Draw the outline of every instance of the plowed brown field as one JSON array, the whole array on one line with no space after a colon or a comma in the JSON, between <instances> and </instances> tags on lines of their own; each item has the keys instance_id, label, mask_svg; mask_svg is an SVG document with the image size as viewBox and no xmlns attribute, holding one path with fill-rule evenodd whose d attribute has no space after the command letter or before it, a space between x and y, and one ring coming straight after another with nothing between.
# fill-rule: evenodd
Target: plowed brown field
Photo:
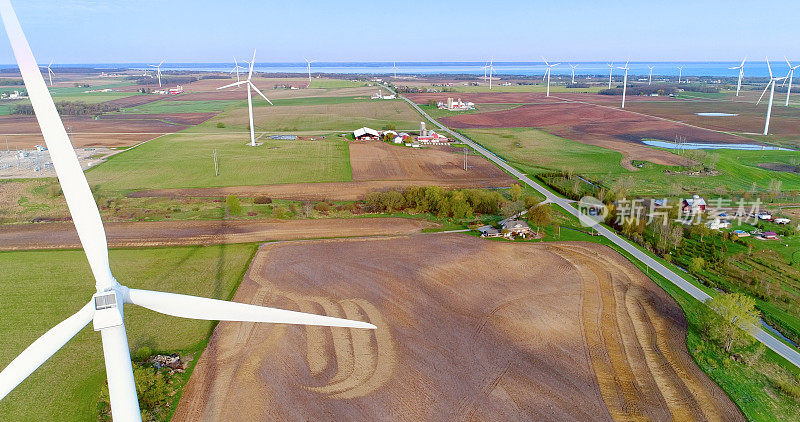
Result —
<instances>
[{"instance_id":1,"label":"plowed brown field","mask_svg":"<svg viewBox=\"0 0 800 422\"><path fill-rule=\"evenodd\" d=\"M204 245L338 237L397 235L415 233L436 225L427 221L401 218L359 218L355 219L283 220L184 221L134 222L116 222L104 223L110 247L142 247L188 245ZM0 250L53 249L69 249L81 247L73 223L60 223L44 223L0 226Z\"/></svg>"},{"instance_id":2,"label":"plowed brown field","mask_svg":"<svg viewBox=\"0 0 800 422\"><path fill-rule=\"evenodd\" d=\"M61 118L71 135L70 139L75 147L98 146L106 146L111 147L132 145L165 134L179 131L200 123L212 117L214 113L167 113L165 114L118 114L104 115L95 120L92 116L65 116ZM0 116L0 133L7 137L11 148L32 148L37 144L44 144L40 129L35 116Z\"/></svg>"},{"instance_id":3,"label":"plowed brown field","mask_svg":"<svg viewBox=\"0 0 800 422\"><path fill-rule=\"evenodd\" d=\"M481 156L469 155L468 160L468 170L464 171L464 160L463 149L446 146L439 146L422 149L415 149L379 142L351 142L349 147L353 181L380 180L423 180L452 181L467 180L477 182L494 180L497 186L509 186L513 181L507 174Z\"/></svg>"},{"instance_id":4,"label":"plowed brown field","mask_svg":"<svg viewBox=\"0 0 800 422\"><path fill-rule=\"evenodd\" d=\"M266 245L261 247L233 300L369 321L379 326L376 331L245 323L219 323L188 384L172 420L408 420L708 420L731 421L744 420L735 405L693 362L685 347L686 322L678 305L623 257L603 246L580 243L546 244L494 242L458 235L421 235L408 238L300 242Z\"/></svg>"}]
</instances>

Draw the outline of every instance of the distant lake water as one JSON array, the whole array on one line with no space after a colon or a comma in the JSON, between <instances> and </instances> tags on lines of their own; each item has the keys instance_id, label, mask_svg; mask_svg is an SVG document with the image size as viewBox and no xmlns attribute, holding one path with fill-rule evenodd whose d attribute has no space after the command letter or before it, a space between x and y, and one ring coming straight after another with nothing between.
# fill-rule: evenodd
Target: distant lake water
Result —
<instances>
[{"instance_id":1,"label":"distant lake water","mask_svg":"<svg viewBox=\"0 0 800 422\"><path fill-rule=\"evenodd\" d=\"M394 70L392 62L316 62L312 65L312 74L363 74L390 75L395 72L399 75L471 74L483 76L485 62L397 62ZM629 63L630 74L645 78L649 72L648 66L655 66L653 72L654 78L661 76L677 76L679 72L676 66L683 66L683 76L705 76L738 77L738 70L732 70L727 68L739 65L740 62L637 62ZM545 67L543 62L508 62L494 61L495 75L543 75ZM280 73L307 73L306 62L257 62L254 69L259 72ZM168 61L162 65L162 70L230 71L233 67L233 63L172 63ZM607 80L609 68L606 62L582 62L576 61L570 63L577 66L574 73L581 76L596 76L601 80ZM56 71L61 67L122 68L149 70L148 63L111 63L65 64L55 63L52 68ZM765 61L750 61L745 63L745 77L768 77L768 72ZM572 75L567 61L562 61L560 65L552 69L552 75L565 76ZM783 75L789 71L784 61L775 59L772 64L775 75ZM621 76L622 72L616 67L624 65L624 61L614 61L614 75ZM0 68L16 67L16 65L0 65Z\"/></svg>"},{"instance_id":2,"label":"distant lake water","mask_svg":"<svg viewBox=\"0 0 800 422\"><path fill-rule=\"evenodd\" d=\"M683 143L677 144L672 142L649 140L643 141L643 143L650 146L668 149L696 150L701 149L722 149L745 150L771 150L792 151L791 149L776 147L753 144L731 144L709 143Z\"/></svg>"}]
</instances>

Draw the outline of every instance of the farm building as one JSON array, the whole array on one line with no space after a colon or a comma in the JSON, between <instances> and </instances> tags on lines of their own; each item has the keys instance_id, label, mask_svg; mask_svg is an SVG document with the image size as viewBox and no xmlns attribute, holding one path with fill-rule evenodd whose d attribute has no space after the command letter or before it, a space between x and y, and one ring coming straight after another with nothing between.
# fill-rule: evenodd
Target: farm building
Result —
<instances>
[{"instance_id":1,"label":"farm building","mask_svg":"<svg viewBox=\"0 0 800 422\"><path fill-rule=\"evenodd\" d=\"M681 206L681 211L686 214L697 214L702 213L706 211L706 201L698 195L695 195L691 198L683 200Z\"/></svg>"},{"instance_id":2,"label":"farm building","mask_svg":"<svg viewBox=\"0 0 800 422\"><path fill-rule=\"evenodd\" d=\"M765 233L764 231L761 237L763 237L764 239L773 240L778 239L778 236L776 232L772 231L766 231Z\"/></svg>"},{"instance_id":3,"label":"farm building","mask_svg":"<svg viewBox=\"0 0 800 422\"><path fill-rule=\"evenodd\" d=\"M478 230L481 234L481 237L498 237L502 236L502 234L501 230L490 225L486 225L478 228Z\"/></svg>"},{"instance_id":4,"label":"farm building","mask_svg":"<svg viewBox=\"0 0 800 422\"><path fill-rule=\"evenodd\" d=\"M448 98L446 102L439 101L436 106L440 109L446 109L450 111L455 111L470 110L475 108L474 102L463 102L459 97L457 101L453 101L453 98Z\"/></svg>"},{"instance_id":5,"label":"farm building","mask_svg":"<svg viewBox=\"0 0 800 422\"><path fill-rule=\"evenodd\" d=\"M439 134L432 130L427 130L425 127L425 123L421 121L420 126L420 134L417 139L418 142L422 144L434 144L447 143L451 141L445 136Z\"/></svg>"},{"instance_id":6,"label":"farm building","mask_svg":"<svg viewBox=\"0 0 800 422\"><path fill-rule=\"evenodd\" d=\"M791 220L787 218L776 218L775 220L774 218L774 223L779 224L785 225L791 222Z\"/></svg>"},{"instance_id":7,"label":"farm building","mask_svg":"<svg viewBox=\"0 0 800 422\"><path fill-rule=\"evenodd\" d=\"M706 225L709 229L714 230L719 230L725 228L729 228L732 224L727 220L718 217L706 223Z\"/></svg>"},{"instance_id":8,"label":"farm building","mask_svg":"<svg viewBox=\"0 0 800 422\"><path fill-rule=\"evenodd\" d=\"M363 127L352 132L356 140L378 140L380 137L380 133L373 129L367 127Z\"/></svg>"},{"instance_id":9,"label":"farm building","mask_svg":"<svg viewBox=\"0 0 800 422\"><path fill-rule=\"evenodd\" d=\"M508 236L515 236L519 235L522 236L526 236L531 233L531 229L528 224L524 221L520 220L508 220L502 223L503 230L507 230Z\"/></svg>"},{"instance_id":10,"label":"farm building","mask_svg":"<svg viewBox=\"0 0 800 422\"><path fill-rule=\"evenodd\" d=\"M176 88L169 88L166 92L167 95L177 95L183 93L184 91L183 87L181 85L177 85Z\"/></svg>"}]
</instances>

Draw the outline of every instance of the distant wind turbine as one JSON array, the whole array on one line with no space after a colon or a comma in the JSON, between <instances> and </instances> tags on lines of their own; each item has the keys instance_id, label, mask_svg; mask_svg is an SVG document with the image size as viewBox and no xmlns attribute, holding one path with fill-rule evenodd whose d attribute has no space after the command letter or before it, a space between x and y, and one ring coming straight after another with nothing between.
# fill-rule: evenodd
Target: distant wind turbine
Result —
<instances>
[{"instance_id":1,"label":"distant wind turbine","mask_svg":"<svg viewBox=\"0 0 800 422\"><path fill-rule=\"evenodd\" d=\"M768 134L769 125L771 116L772 107L775 88L775 83L778 81L784 80L788 77L784 77L778 78L774 77L767 57L766 60L770 76L770 80L761 95L757 103L757 106L763 98L767 90L770 89L770 94L766 117L764 130L763 134L766 135Z\"/></svg>"},{"instance_id":2,"label":"distant wind turbine","mask_svg":"<svg viewBox=\"0 0 800 422\"><path fill-rule=\"evenodd\" d=\"M629 67L628 66L629 61L626 61L626 63L624 67L620 67L618 68L625 71L624 75L623 84L623 92L622 99L621 108L625 108L626 91L627 85L627 80Z\"/></svg>"},{"instance_id":3,"label":"distant wind turbine","mask_svg":"<svg viewBox=\"0 0 800 422\"><path fill-rule=\"evenodd\" d=\"M159 87L162 87L161 76L161 72L160 68L162 64L163 64L165 60L163 60L157 65L153 65L151 64L147 66L154 67L157 69L157 74L159 85Z\"/></svg>"},{"instance_id":4,"label":"distant wind turbine","mask_svg":"<svg viewBox=\"0 0 800 422\"><path fill-rule=\"evenodd\" d=\"M396 62L393 62L393 68L392 66L393 73L393 77L396 78L397 78L397 74L396 70L397 70Z\"/></svg>"},{"instance_id":5,"label":"distant wind turbine","mask_svg":"<svg viewBox=\"0 0 800 422\"><path fill-rule=\"evenodd\" d=\"M679 85L681 82L682 74L682 70L684 66L678 66L677 69L679 70L679 74L678 83Z\"/></svg>"},{"instance_id":6,"label":"distant wind turbine","mask_svg":"<svg viewBox=\"0 0 800 422\"><path fill-rule=\"evenodd\" d=\"M217 88L218 90L241 85L247 85L247 92L249 115L251 146L256 146L254 132L252 97L251 89L254 90L271 105L272 105L271 101L251 82L256 51L254 50L252 61L249 62L249 71L247 79L244 81L240 81Z\"/></svg>"},{"instance_id":7,"label":"distant wind turbine","mask_svg":"<svg viewBox=\"0 0 800 422\"><path fill-rule=\"evenodd\" d=\"M542 57L543 60L546 66L547 66L543 79L546 77L547 80L546 97L549 97L550 91L550 79L551 69L556 66L560 64L560 63L549 64L546 59Z\"/></svg>"},{"instance_id":8,"label":"distant wind turbine","mask_svg":"<svg viewBox=\"0 0 800 422\"><path fill-rule=\"evenodd\" d=\"M571 68L572 76L571 83L574 84L575 84L575 70L578 66L579 65L575 65L569 64L570 68Z\"/></svg>"},{"instance_id":9,"label":"distant wind turbine","mask_svg":"<svg viewBox=\"0 0 800 422\"><path fill-rule=\"evenodd\" d=\"M308 86L309 88L312 82L311 73L311 63L313 63L313 61L310 61L306 58L303 59L307 62L308 77L309 83L308 81Z\"/></svg>"},{"instance_id":10,"label":"distant wind turbine","mask_svg":"<svg viewBox=\"0 0 800 422\"><path fill-rule=\"evenodd\" d=\"M50 64L46 67L48 74L49 82L49 86L53 86L52 76L56 74L51 70L52 63L53 65L53 60L51 60ZM39 66L42 67L44 66Z\"/></svg>"},{"instance_id":11,"label":"distant wind turbine","mask_svg":"<svg viewBox=\"0 0 800 422\"><path fill-rule=\"evenodd\" d=\"M494 69L493 64L493 57L491 57L488 67L489 75L489 89L492 90L492 78Z\"/></svg>"},{"instance_id":12,"label":"distant wind turbine","mask_svg":"<svg viewBox=\"0 0 800 422\"><path fill-rule=\"evenodd\" d=\"M234 61L235 65L234 68L228 73L233 73L235 72L237 78L237 82L240 82L240 75L239 70L242 69L246 69L238 64L238 62L234 55Z\"/></svg>"},{"instance_id":13,"label":"distant wind turbine","mask_svg":"<svg viewBox=\"0 0 800 422\"><path fill-rule=\"evenodd\" d=\"M746 56L739 66L732 67L728 68L732 70L738 69L739 70L739 74L738 78L736 95L738 98L740 91L743 75L743 67L746 60Z\"/></svg>"},{"instance_id":14,"label":"distant wind turbine","mask_svg":"<svg viewBox=\"0 0 800 422\"><path fill-rule=\"evenodd\" d=\"M610 70L609 72L609 76L608 89L611 89L612 83L613 66L613 62L609 63L607 63L607 67L608 66Z\"/></svg>"},{"instance_id":15,"label":"distant wind turbine","mask_svg":"<svg viewBox=\"0 0 800 422\"><path fill-rule=\"evenodd\" d=\"M789 105L790 96L791 92L792 84L794 70L799 67L800 67L800 65L798 65L792 66L787 57L785 57L786 62L790 69L786 79L788 80L788 87L786 99L785 106Z\"/></svg>"},{"instance_id":16,"label":"distant wind turbine","mask_svg":"<svg viewBox=\"0 0 800 422\"><path fill-rule=\"evenodd\" d=\"M651 85L652 79L652 73L655 66L648 66L649 70L649 76L648 85Z\"/></svg>"}]
</instances>

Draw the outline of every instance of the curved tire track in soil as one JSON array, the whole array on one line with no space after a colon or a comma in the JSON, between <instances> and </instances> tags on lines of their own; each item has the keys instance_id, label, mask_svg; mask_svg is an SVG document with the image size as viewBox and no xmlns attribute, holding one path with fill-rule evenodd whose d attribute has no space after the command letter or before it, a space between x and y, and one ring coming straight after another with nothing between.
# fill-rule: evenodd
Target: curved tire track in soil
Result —
<instances>
[{"instance_id":1,"label":"curved tire track in soil","mask_svg":"<svg viewBox=\"0 0 800 422\"><path fill-rule=\"evenodd\" d=\"M636 267L608 247L582 243L527 243L493 242L462 235L449 234L362 240L304 241L261 246L234 300L306 310L372 321L380 328L374 332L345 329L310 330L305 327L254 325L246 337L232 336L236 323L220 323L207 350L202 355L175 414L174 420L250 419L363 420L743 420L736 406L693 362L685 346L686 322L678 305ZM205 385L211 381L218 389L212 394Z\"/></svg>"}]
</instances>

